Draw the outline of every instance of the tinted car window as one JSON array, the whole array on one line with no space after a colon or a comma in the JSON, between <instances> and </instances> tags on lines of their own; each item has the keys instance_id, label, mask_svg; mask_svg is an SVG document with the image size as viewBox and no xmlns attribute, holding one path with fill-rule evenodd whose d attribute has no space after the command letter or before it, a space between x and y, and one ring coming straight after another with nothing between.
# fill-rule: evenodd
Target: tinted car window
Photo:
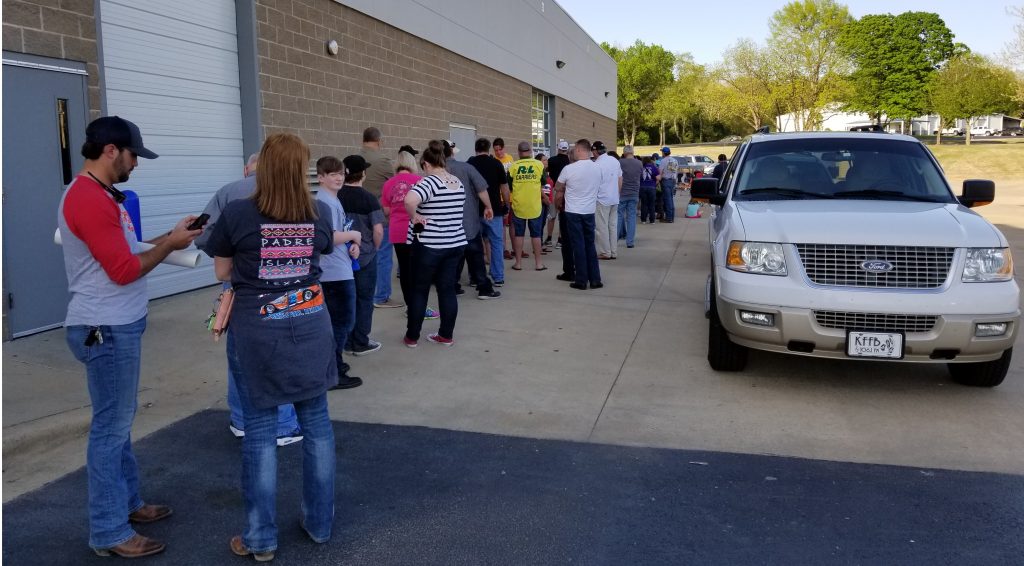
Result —
<instances>
[{"instance_id":1,"label":"tinted car window","mask_svg":"<svg viewBox=\"0 0 1024 566\"><path fill-rule=\"evenodd\" d=\"M751 144L739 170L735 196L736 200L766 200L782 198L828 198L912 200L951 203L955 200L944 179L925 148L918 143L887 139L838 137L833 139L823 138L783 139Z\"/></svg>"}]
</instances>

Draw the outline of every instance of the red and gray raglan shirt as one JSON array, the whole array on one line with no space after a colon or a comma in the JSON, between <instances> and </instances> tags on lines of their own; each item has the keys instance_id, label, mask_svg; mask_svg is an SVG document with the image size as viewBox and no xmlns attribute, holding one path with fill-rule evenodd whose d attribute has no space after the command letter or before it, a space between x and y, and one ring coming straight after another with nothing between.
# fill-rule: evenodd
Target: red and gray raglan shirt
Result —
<instances>
[{"instance_id":1,"label":"red and gray raglan shirt","mask_svg":"<svg viewBox=\"0 0 1024 566\"><path fill-rule=\"evenodd\" d=\"M69 186L62 198L58 213L58 220L70 297L65 325L85 325L92 326L129 324L145 316L147 312L148 295L145 278L141 276L141 261L135 254L140 252L132 220L126 210L114 201L113 197L89 176L79 175Z\"/></svg>"}]
</instances>

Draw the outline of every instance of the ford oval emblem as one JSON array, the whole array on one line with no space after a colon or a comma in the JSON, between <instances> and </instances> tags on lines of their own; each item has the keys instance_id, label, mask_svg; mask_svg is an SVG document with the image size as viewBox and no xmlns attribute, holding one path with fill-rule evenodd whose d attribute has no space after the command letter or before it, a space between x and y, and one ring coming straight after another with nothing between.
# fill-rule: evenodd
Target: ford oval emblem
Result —
<instances>
[{"instance_id":1,"label":"ford oval emblem","mask_svg":"<svg viewBox=\"0 0 1024 566\"><path fill-rule=\"evenodd\" d=\"M884 273L892 271L895 267L889 262L881 260L869 260L861 263L860 266L864 271L871 273Z\"/></svg>"}]
</instances>

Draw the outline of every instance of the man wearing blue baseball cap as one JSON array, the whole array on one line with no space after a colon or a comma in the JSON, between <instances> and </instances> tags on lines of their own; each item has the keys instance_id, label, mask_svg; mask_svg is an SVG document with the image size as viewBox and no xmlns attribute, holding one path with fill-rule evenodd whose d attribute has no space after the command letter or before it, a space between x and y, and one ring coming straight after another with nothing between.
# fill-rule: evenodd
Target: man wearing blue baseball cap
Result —
<instances>
[{"instance_id":1,"label":"man wearing blue baseball cap","mask_svg":"<svg viewBox=\"0 0 1024 566\"><path fill-rule=\"evenodd\" d=\"M158 155L145 147L138 126L117 116L101 117L88 125L82 151L86 164L62 196L58 218L70 298L65 323L67 344L76 358L85 365L92 412L87 452L88 502L90 529L89 545L101 556L115 555L130 558L152 555L164 551L164 543L136 533L130 523L151 523L172 515L168 506L145 504L140 496L138 469L129 437L136 410L141 360L141 339L146 326L148 296L144 277L173 251L187 247L203 230L188 230L194 216L183 218L171 231L149 242L155 246L142 252L130 216L121 204L126 196L112 185L128 180L140 157L154 159Z\"/></svg>"}]
</instances>

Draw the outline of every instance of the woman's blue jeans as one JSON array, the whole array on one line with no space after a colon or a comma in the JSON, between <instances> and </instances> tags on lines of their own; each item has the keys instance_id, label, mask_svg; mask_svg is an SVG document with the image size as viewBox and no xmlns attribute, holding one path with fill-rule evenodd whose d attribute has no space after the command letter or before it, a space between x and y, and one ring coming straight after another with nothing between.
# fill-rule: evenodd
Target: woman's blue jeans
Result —
<instances>
[{"instance_id":1,"label":"woman's blue jeans","mask_svg":"<svg viewBox=\"0 0 1024 566\"><path fill-rule=\"evenodd\" d=\"M80 325L67 326L66 333L68 346L76 358L85 365L92 412L87 452L88 504L90 527L89 545L96 549L107 549L125 542L135 534L128 520L128 515L145 505L139 494L138 466L132 450L130 433L137 406L137 396L141 364L141 339L146 326L146 316L130 324L99 327L104 340L85 346L86 337L93 331L91 327Z\"/></svg>"},{"instance_id":2,"label":"woman's blue jeans","mask_svg":"<svg viewBox=\"0 0 1024 566\"><path fill-rule=\"evenodd\" d=\"M233 362L236 381L244 413L246 435L242 441L242 487L248 525L241 540L252 552L265 552L277 549L276 501L277 457L276 433L277 411L275 407L263 409L253 407L248 391L248 380L236 358ZM322 543L330 539L334 515L335 450L334 434L328 411L326 392L311 399L293 403L304 435L302 470L303 479L302 522L304 529L315 542ZM233 333L228 333L228 341L233 341Z\"/></svg>"}]
</instances>

